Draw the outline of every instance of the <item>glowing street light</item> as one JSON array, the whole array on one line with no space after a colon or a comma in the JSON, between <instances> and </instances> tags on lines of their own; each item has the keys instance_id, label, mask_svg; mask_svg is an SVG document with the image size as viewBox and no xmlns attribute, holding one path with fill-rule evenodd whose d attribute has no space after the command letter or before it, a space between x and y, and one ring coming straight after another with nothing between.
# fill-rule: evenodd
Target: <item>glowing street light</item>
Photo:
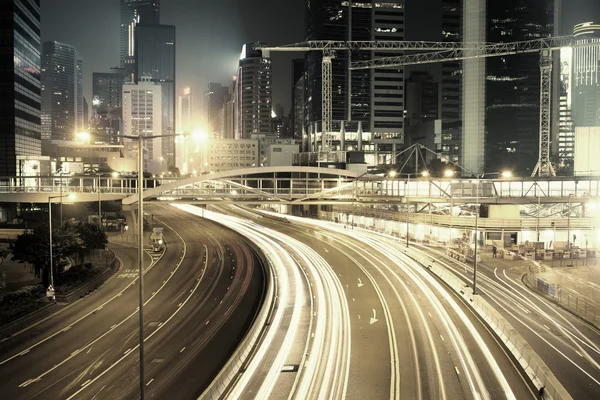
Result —
<instances>
[{"instance_id":1,"label":"glowing street light","mask_svg":"<svg viewBox=\"0 0 600 400\"><path fill-rule=\"evenodd\" d=\"M80 143L81 144L90 144L91 140L91 136L90 133L86 132L80 132L75 135L76 142Z\"/></svg>"},{"instance_id":2,"label":"glowing street light","mask_svg":"<svg viewBox=\"0 0 600 400\"><path fill-rule=\"evenodd\" d=\"M501 177L507 179L512 178L513 175L511 171L504 171L502 172L501 173Z\"/></svg>"},{"instance_id":3,"label":"glowing street light","mask_svg":"<svg viewBox=\"0 0 600 400\"><path fill-rule=\"evenodd\" d=\"M422 177L429 177L430 175L429 171L426 170L421 173Z\"/></svg>"},{"instance_id":4,"label":"glowing street light","mask_svg":"<svg viewBox=\"0 0 600 400\"><path fill-rule=\"evenodd\" d=\"M397 172L394 170L393 170L389 172L388 175L391 178L393 178L397 176Z\"/></svg>"},{"instance_id":5,"label":"glowing street light","mask_svg":"<svg viewBox=\"0 0 600 400\"><path fill-rule=\"evenodd\" d=\"M450 169L448 169L444 171L444 176L448 178L453 177L455 173L455 171Z\"/></svg>"}]
</instances>

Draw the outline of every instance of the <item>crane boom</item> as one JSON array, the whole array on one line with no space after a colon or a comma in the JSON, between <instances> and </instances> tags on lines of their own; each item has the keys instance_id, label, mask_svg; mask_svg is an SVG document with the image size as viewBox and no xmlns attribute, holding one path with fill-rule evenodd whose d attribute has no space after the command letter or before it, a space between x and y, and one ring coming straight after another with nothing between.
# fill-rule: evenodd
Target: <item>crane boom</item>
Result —
<instances>
[{"instance_id":1,"label":"crane boom","mask_svg":"<svg viewBox=\"0 0 600 400\"><path fill-rule=\"evenodd\" d=\"M552 51L568 47L574 48L583 47L599 46L600 42L583 41L575 36L563 36L559 37L544 38L528 41L488 44L483 43L474 52L470 49L457 49L445 50L383 58L366 61L352 62L349 70L380 68L453 61L458 61L468 59L493 57L540 52L540 120L538 161L531 176L555 176L555 171L550 160L551 123Z\"/></svg>"},{"instance_id":2,"label":"crane boom","mask_svg":"<svg viewBox=\"0 0 600 400\"><path fill-rule=\"evenodd\" d=\"M478 46L474 45L465 46L465 48L459 48L447 50L434 51L425 53L403 55L396 57L386 57L373 60L352 62L350 65L350 70L356 70L389 67L399 67L409 65L444 62L457 61L468 59L507 56L528 53L535 53L545 50L552 51L567 47L587 47L596 45L600 45L600 42L586 43L578 43L574 36L565 36L561 37L547 38L526 41L501 43L492 44L486 43L482 43ZM471 53L475 50L476 54Z\"/></svg>"}]
</instances>

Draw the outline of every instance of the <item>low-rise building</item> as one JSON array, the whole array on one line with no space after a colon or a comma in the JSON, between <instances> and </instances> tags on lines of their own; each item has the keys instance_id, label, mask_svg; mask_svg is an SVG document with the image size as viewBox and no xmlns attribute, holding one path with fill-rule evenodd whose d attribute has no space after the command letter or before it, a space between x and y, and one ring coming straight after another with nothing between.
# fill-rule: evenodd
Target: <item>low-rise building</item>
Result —
<instances>
[{"instance_id":1,"label":"low-rise building","mask_svg":"<svg viewBox=\"0 0 600 400\"><path fill-rule=\"evenodd\" d=\"M95 173L99 171L111 171L126 172L137 171L137 166L135 160L127 157L124 145L102 144L91 144L68 141L44 141L42 151L44 155L56 160L58 168L62 168L62 172L77 174Z\"/></svg>"},{"instance_id":2,"label":"low-rise building","mask_svg":"<svg viewBox=\"0 0 600 400\"><path fill-rule=\"evenodd\" d=\"M266 155L266 161L265 166L293 166L294 154L299 153L299 144L270 144L265 151Z\"/></svg>"},{"instance_id":3,"label":"low-rise building","mask_svg":"<svg viewBox=\"0 0 600 400\"><path fill-rule=\"evenodd\" d=\"M215 172L237 169L255 167L259 166L260 154L260 144L258 140L246 139L214 139L209 141L208 146L208 171Z\"/></svg>"}]
</instances>

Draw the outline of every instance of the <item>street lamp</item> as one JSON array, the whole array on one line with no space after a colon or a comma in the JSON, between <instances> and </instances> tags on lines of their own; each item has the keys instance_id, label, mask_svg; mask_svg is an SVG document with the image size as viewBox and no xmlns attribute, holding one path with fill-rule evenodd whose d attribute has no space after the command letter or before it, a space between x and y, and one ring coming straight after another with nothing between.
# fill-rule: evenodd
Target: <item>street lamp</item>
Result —
<instances>
[{"instance_id":1,"label":"street lamp","mask_svg":"<svg viewBox=\"0 0 600 400\"><path fill-rule=\"evenodd\" d=\"M444 175L446 178L450 178L454 176L455 172L454 170L448 169L444 171Z\"/></svg>"},{"instance_id":2,"label":"street lamp","mask_svg":"<svg viewBox=\"0 0 600 400\"><path fill-rule=\"evenodd\" d=\"M138 269L139 291L139 333L140 367L140 399L144 400L145 395L144 374L144 340L143 295L143 256L144 252L142 240L143 236L143 178L144 168L143 145L144 140L152 140L158 138L186 136L181 134L162 135L146 136L142 135L134 136L122 135L124 139L138 140L138 178L137 182L138 200L138 235L139 239L138 244Z\"/></svg>"},{"instance_id":3,"label":"street lamp","mask_svg":"<svg viewBox=\"0 0 600 400\"><path fill-rule=\"evenodd\" d=\"M48 198L49 222L49 245L50 267L50 284L47 290L50 295L51 293L53 301L55 298L55 293L53 275L53 244L52 237L53 239L52 230L52 210L51 208L52 200L59 197L62 201L62 198L67 197L71 200L75 200L76 195L71 193L66 195L50 196Z\"/></svg>"}]
</instances>

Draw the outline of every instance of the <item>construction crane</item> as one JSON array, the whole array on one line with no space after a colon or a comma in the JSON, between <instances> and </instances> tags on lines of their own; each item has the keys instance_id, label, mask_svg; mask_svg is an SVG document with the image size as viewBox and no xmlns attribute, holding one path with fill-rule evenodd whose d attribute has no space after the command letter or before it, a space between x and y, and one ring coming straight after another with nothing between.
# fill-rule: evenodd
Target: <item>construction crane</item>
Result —
<instances>
[{"instance_id":1,"label":"construction crane","mask_svg":"<svg viewBox=\"0 0 600 400\"><path fill-rule=\"evenodd\" d=\"M271 46L259 43L254 46L257 50L277 52L300 52L319 51L323 53L322 62L322 141L324 151L331 151L332 147L332 62L337 51L359 50L364 51L384 50L389 51L430 51L438 53L451 52L461 52L465 50L480 50L483 45L476 43L416 41L309 41L279 46Z\"/></svg>"},{"instance_id":2,"label":"construction crane","mask_svg":"<svg viewBox=\"0 0 600 400\"><path fill-rule=\"evenodd\" d=\"M470 59L504 56L540 52L540 111L539 154L537 164L531 176L555 176L555 171L550 160L550 150L551 104L552 70L553 62L552 51L568 47L582 47L599 46L600 42L584 42L574 36L563 36L516 42L491 44L487 43L471 44L461 48L424 53L382 58L368 61L350 62L350 70L354 70L391 67L399 67L409 65L455 61ZM431 42L432 51L436 46Z\"/></svg>"}]
</instances>

